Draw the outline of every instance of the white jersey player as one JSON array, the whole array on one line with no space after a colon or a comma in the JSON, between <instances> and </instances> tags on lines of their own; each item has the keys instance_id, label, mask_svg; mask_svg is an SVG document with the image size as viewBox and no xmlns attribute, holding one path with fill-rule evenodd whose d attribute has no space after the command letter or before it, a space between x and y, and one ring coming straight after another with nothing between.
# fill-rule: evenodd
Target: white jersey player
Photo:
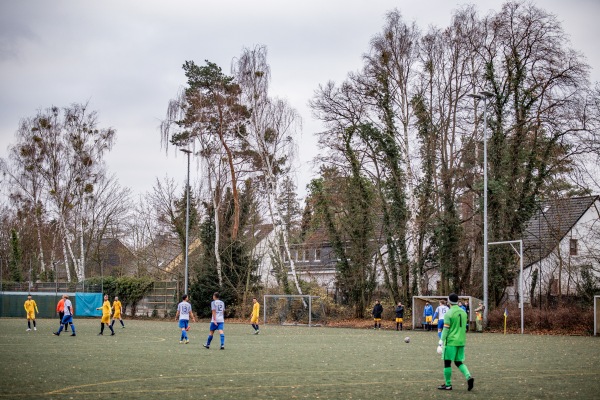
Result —
<instances>
[{"instance_id":1,"label":"white jersey player","mask_svg":"<svg viewBox=\"0 0 600 400\"><path fill-rule=\"evenodd\" d=\"M436 309L434 313L433 319L434 321L437 317L438 319L438 337L441 338L444 322L444 318L445 314L449 311L449 307L446 305L446 301L444 300L440 300L440 304Z\"/></svg>"},{"instance_id":2,"label":"white jersey player","mask_svg":"<svg viewBox=\"0 0 600 400\"><path fill-rule=\"evenodd\" d=\"M219 293L215 292L213 295L213 300L211 303L211 308L212 316L210 326L210 332L205 345L204 343L205 348L209 349L215 331L218 330L220 334L221 345L219 349L224 350L224 346L225 338L223 329L224 327L224 318L225 306L224 302L219 299Z\"/></svg>"}]
</instances>

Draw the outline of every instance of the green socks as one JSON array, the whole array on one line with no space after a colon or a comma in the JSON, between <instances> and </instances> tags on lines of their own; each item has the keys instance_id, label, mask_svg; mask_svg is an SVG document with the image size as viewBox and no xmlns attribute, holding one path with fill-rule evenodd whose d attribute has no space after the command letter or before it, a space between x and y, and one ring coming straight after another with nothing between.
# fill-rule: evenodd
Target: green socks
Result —
<instances>
[{"instance_id":1,"label":"green socks","mask_svg":"<svg viewBox=\"0 0 600 400\"><path fill-rule=\"evenodd\" d=\"M444 374L445 382L446 386L451 386L451 384L452 368L450 367L448 368L444 368Z\"/></svg>"},{"instance_id":2,"label":"green socks","mask_svg":"<svg viewBox=\"0 0 600 400\"><path fill-rule=\"evenodd\" d=\"M448 367L448 368L444 368L444 374L445 382L446 386L451 386L452 367ZM466 365L465 364L461 364L458 368L463 375L464 375L467 380L471 377L470 373Z\"/></svg>"},{"instance_id":3,"label":"green socks","mask_svg":"<svg viewBox=\"0 0 600 400\"><path fill-rule=\"evenodd\" d=\"M461 364L458 368L465 377L468 380L471 376L469 371L466 365L465 364Z\"/></svg>"}]
</instances>

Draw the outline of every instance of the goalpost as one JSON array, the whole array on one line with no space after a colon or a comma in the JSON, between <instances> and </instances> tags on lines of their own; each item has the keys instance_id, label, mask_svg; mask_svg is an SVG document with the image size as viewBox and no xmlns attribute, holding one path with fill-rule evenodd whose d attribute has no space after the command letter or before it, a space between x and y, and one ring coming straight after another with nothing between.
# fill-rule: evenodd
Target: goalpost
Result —
<instances>
[{"instance_id":1,"label":"goalpost","mask_svg":"<svg viewBox=\"0 0 600 400\"><path fill-rule=\"evenodd\" d=\"M289 325L300 326L305 325L310 326L318 326L321 324L315 324L315 318L320 321L323 317L322 308L317 306L315 312L315 301L319 300L320 296L304 295L264 295L263 304L263 314L265 326L269 321L283 325Z\"/></svg>"},{"instance_id":2,"label":"goalpost","mask_svg":"<svg viewBox=\"0 0 600 400\"><path fill-rule=\"evenodd\" d=\"M600 332L600 326L599 328L600 320L600 295L595 295L594 298L594 336L597 336Z\"/></svg>"},{"instance_id":3,"label":"goalpost","mask_svg":"<svg viewBox=\"0 0 600 400\"><path fill-rule=\"evenodd\" d=\"M521 325L521 334L524 334L524 303L523 272L523 264L524 260L523 255L523 239L517 240L511 240L507 241L491 242L487 244L491 245L497 245L510 244L511 248L518 254L520 258L520 262L519 283L518 285L519 289L519 302ZM519 244L519 251L512 245L517 243Z\"/></svg>"},{"instance_id":4,"label":"goalpost","mask_svg":"<svg viewBox=\"0 0 600 400\"><path fill-rule=\"evenodd\" d=\"M439 304L440 300L447 300L449 296L413 296L412 301L412 329L425 329L425 317L423 316L425 303L429 302L432 306L434 310ZM474 324L476 320L476 312L475 310L482 301L483 300L470 296L459 295L459 300L464 302L467 301L469 305L468 312L468 321L470 326ZM473 326L474 331L477 328Z\"/></svg>"}]
</instances>

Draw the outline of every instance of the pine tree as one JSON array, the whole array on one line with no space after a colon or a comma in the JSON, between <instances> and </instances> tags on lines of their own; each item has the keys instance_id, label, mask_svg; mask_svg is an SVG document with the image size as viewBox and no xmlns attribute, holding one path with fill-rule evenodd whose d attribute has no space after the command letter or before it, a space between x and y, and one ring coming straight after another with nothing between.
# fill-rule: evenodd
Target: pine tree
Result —
<instances>
[{"instance_id":1,"label":"pine tree","mask_svg":"<svg viewBox=\"0 0 600 400\"><path fill-rule=\"evenodd\" d=\"M14 227L11 231L11 256L9 262L9 268L11 280L15 282L22 282L23 280L21 260L22 262L22 251L20 241L17 233Z\"/></svg>"}]
</instances>

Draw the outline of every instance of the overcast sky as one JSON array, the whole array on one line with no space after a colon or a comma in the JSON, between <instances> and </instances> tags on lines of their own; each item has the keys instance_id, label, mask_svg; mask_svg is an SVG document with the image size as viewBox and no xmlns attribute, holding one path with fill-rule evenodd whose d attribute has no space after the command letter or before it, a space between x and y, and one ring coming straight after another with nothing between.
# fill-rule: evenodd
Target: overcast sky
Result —
<instances>
[{"instance_id":1,"label":"overcast sky","mask_svg":"<svg viewBox=\"0 0 600 400\"><path fill-rule=\"evenodd\" d=\"M310 163L317 152L315 134L322 127L312 119L307 103L318 86L330 80L341 82L349 72L359 69L370 39L382 29L385 13L397 7L407 22L415 21L423 32L431 25L447 27L453 10L469 1L439 0L252 0L189 1L177 0L104 0L100 1L62 0L0 0L0 157L6 157L8 145L15 142L15 133L20 119L35 116L37 109L89 102L89 108L98 112L100 127L114 127L117 131L117 143L106 159L110 173L115 173L121 184L140 194L150 191L157 177L170 176L183 183L186 172L186 159L173 149L162 150L158 125L165 115L168 102L186 82L181 65L190 59L200 65L209 60L216 63L229 73L232 58L239 56L244 47L267 46L272 78L271 94L286 99L303 116L303 133L300 139L297 181L301 195L313 173ZM592 81L600 81L600 58L598 42L600 35L600 0L538 0L536 4L556 15L571 39L572 47L584 54L592 68ZM476 1L481 15L501 8L502 1Z\"/></svg>"}]
</instances>

